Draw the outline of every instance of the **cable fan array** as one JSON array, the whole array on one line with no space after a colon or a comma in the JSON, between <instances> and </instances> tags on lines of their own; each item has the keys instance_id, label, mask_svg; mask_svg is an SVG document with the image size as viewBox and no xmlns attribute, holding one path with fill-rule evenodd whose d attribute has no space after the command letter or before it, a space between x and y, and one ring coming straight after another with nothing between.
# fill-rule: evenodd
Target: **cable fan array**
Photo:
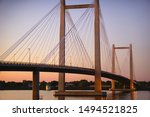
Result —
<instances>
[{"instance_id":1,"label":"cable fan array","mask_svg":"<svg viewBox=\"0 0 150 117\"><path fill-rule=\"evenodd\" d=\"M84 10L83 14L81 14L81 15L75 23L73 19L69 10L66 10L65 15L65 36L61 40L60 37L60 3L59 3L53 8L38 22L24 35L15 43L0 56L0 60L3 61L15 62L38 63L56 65L62 64L60 63L64 61L59 61L59 47L63 42L64 41L59 41L64 39L65 41L65 50L61 50L65 52L65 65L68 66L82 67L89 68L95 68L95 64L94 59L95 61L94 48L95 50L94 43L94 23L95 19L94 14L95 16L94 9L92 8L88 8ZM102 70L110 72L112 71L112 57L111 48L107 34L103 17L100 9L99 8L100 12L100 34L101 60L101 64ZM117 56L115 56L116 60L116 73L120 74L121 72L121 68L119 64Z\"/></svg>"}]
</instances>

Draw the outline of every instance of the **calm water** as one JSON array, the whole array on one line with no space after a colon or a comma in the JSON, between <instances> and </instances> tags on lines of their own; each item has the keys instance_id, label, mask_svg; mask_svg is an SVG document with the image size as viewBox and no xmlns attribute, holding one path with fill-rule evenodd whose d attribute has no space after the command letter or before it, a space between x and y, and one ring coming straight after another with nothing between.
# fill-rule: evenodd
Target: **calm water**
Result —
<instances>
[{"instance_id":1,"label":"calm water","mask_svg":"<svg viewBox=\"0 0 150 117\"><path fill-rule=\"evenodd\" d=\"M128 100L132 99L139 100L150 100L150 91L136 91L131 94L132 93L121 93L117 92L114 96L110 91L107 91L108 96L107 97L106 99L109 100L113 100L111 99L118 100ZM22 91L18 90L4 90L0 91L0 100L32 100L32 90L20 90ZM44 100L58 100L58 97L53 96L55 92L56 91L40 91L40 97ZM66 100L94 100L97 98L93 97L65 97Z\"/></svg>"}]
</instances>

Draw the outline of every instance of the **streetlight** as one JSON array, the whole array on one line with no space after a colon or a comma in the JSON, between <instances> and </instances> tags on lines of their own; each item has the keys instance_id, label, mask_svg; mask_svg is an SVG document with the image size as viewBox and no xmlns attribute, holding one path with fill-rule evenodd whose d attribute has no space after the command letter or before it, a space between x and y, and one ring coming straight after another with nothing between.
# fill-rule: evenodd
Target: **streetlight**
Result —
<instances>
[{"instance_id":1,"label":"streetlight","mask_svg":"<svg viewBox=\"0 0 150 117\"><path fill-rule=\"evenodd\" d=\"M70 67L72 64L71 55L70 58Z\"/></svg>"},{"instance_id":2,"label":"streetlight","mask_svg":"<svg viewBox=\"0 0 150 117\"><path fill-rule=\"evenodd\" d=\"M28 48L29 53L29 65L31 61L30 60L31 59L30 48Z\"/></svg>"},{"instance_id":3,"label":"streetlight","mask_svg":"<svg viewBox=\"0 0 150 117\"><path fill-rule=\"evenodd\" d=\"M16 60L15 59L16 53L14 55L14 63Z\"/></svg>"},{"instance_id":4,"label":"streetlight","mask_svg":"<svg viewBox=\"0 0 150 117\"><path fill-rule=\"evenodd\" d=\"M54 66L55 64L55 55L54 57Z\"/></svg>"}]
</instances>

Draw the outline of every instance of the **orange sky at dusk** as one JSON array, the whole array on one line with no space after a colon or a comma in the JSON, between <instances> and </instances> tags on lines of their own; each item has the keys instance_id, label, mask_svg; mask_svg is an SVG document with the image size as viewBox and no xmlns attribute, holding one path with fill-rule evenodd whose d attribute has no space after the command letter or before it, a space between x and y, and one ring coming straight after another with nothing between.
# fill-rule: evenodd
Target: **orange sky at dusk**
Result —
<instances>
[{"instance_id":1,"label":"orange sky at dusk","mask_svg":"<svg viewBox=\"0 0 150 117\"><path fill-rule=\"evenodd\" d=\"M24 80L32 80L32 72L0 72L0 80L2 81L6 81L10 82L8 81L22 82ZM94 77L86 75L69 74L68 74L66 74L66 81L78 81L82 79L86 79L86 80L90 81L94 79ZM40 81L44 81L48 82L56 80L57 82L58 80L58 73L51 73L45 72L41 72L40 75Z\"/></svg>"}]
</instances>

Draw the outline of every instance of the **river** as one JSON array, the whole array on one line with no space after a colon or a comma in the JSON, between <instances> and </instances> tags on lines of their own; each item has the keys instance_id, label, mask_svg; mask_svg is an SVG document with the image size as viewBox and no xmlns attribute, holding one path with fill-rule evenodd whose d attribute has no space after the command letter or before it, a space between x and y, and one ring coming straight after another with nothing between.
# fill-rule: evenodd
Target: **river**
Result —
<instances>
[{"instance_id":1,"label":"river","mask_svg":"<svg viewBox=\"0 0 150 117\"><path fill-rule=\"evenodd\" d=\"M116 92L116 94L114 95L112 95L111 91L106 91L108 95L106 96L108 97L102 99L111 100L132 100L130 99L137 100L150 100L150 91L135 91L132 93L124 93ZM0 100L32 100L32 90L1 90L0 93ZM40 98L43 100L59 100L57 99L59 98L54 96L55 91L48 91L40 90ZM93 100L98 99L100 98L94 97L81 97L77 96L79 97L60 97L66 100Z\"/></svg>"}]
</instances>

